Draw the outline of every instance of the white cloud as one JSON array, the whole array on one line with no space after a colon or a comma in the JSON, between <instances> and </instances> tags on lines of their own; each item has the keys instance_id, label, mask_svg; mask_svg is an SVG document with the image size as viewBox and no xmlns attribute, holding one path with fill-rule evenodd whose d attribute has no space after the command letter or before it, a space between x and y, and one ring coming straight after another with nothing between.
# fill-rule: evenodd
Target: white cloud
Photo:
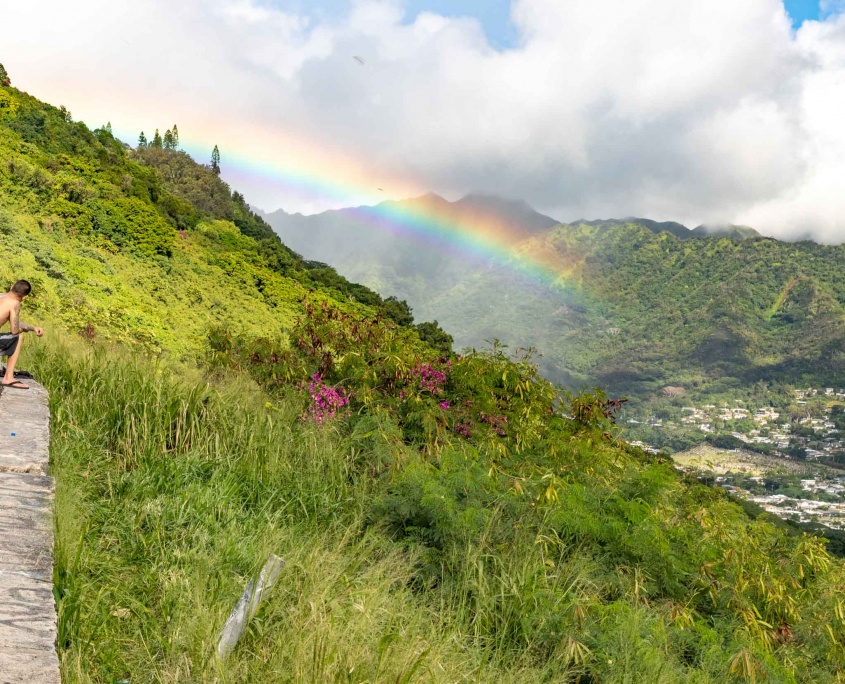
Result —
<instances>
[{"instance_id":1,"label":"white cloud","mask_svg":"<svg viewBox=\"0 0 845 684\"><path fill-rule=\"evenodd\" d=\"M741 221L778 236L810 233L828 241L845 241L845 126L845 21L830 2L830 17L793 31L780 0L653 0L636 3L623 0L514 0L511 12L521 37L518 48L499 52L490 47L477 20L425 13L406 24L400 0L358 0L345 20L315 22L256 0L190 0L180 3L145 0L120 8L100 0L29 3L0 0L0 55L16 82L46 100L66 104L98 125L109 117L119 131L179 122L180 131L200 130L228 150L290 166L290 177L311 173L352 189L311 191L245 174L231 177L260 206L307 210L431 189L453 197L474 189L519 197L562 219L632 215L697 222Z\"/></svg>"},{"instance_id":2,"label":"white cloud","mask_svg":"<svg viewBox=\"0 0 845 684\"><path fill-rule=\"evenodd\" d=\"M797 235L809 236L828 242L840 243L845 241L845 15L838 15L824 22L805 22L797 34L796 47L805 57L809 66L802 74L802 91L791 112L803 134L803 142L795 159L804 172L798 181L790 185L782 192L757 202L742 212L740 218L743 222L763 227L774 235L786 237Z\"/></svg>"}]
</instances>

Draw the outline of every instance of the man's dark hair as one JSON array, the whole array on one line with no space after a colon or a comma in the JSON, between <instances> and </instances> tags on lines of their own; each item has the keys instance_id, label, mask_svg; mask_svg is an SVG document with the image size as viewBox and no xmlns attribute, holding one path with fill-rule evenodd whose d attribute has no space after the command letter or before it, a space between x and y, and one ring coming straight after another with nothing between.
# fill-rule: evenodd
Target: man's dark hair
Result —
<instances>
[{"instance_id":1,"label":"man's dark hair","mask_svg":"<svg viewBox=\"0 0 845 684\"><path fill-rule=\"evenodd\" d=\"M19 296L24 297L30 294L32 288L30 283L25 280L18 280L13 284L11 288L11 292Z\"/></svg>"}]
</instances>

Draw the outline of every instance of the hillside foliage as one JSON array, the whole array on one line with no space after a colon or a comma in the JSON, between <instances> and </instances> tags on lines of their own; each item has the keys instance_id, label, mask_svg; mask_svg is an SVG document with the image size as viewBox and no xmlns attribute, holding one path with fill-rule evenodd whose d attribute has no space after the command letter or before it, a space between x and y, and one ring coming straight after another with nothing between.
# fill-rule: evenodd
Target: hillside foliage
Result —
<instances>
[{"instance_id":1,"label":"hillside foliage","mask_svg":"<svg viewBox=\"0 0 845 684\"><path fill-rule=\"evenodd\" d=\"M406 326L414 323L406 302L386 300L368 288L348 281L327 265L306 261L283 245L271 228L213 172L177 149L146 147L134 152L115 139L107 126L91 131L65 109L48 106L13 88L3 88L0 92L0 228L7 257L0 263L0 276L9 281L31 272L35 290L32 304L65 321L73 331L89 330L111 339L139 343L151 351L199 352L204 329L223 322L234 330L279 332L301 308L301 301L310 291L354 309L368 306ZM451 339L438 327L427 335L435 344L450 345ZM213 286L215 272L221 287Z\"/></svg>"}]
</instances>

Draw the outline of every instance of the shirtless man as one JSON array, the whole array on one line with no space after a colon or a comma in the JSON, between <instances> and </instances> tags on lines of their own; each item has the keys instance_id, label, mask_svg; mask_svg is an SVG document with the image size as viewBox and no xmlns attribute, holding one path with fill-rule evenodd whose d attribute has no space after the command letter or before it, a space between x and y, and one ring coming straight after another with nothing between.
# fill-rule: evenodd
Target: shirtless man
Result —
<instances>
[{"instance_id":1,"label":"shirtless man","mask_svg":"<svg viewBox=\"0 0 845 684\"><path fill-rule=\"evenodd\" d=\"M5 388L28 390L28 386L22 382L14 380L14 373L16 364L19 357L22 344L22 334L26 332L35 332L38 337L43 336L43 330L20 321L19 317L22 301L30 294L31 286L27 280L19 280L13 285L8 293L0 295L0 328L8 321L11 329L10 333L0 333L0 356L8 356L5 375L0 385Z\"/></svg>"}]
</instances>

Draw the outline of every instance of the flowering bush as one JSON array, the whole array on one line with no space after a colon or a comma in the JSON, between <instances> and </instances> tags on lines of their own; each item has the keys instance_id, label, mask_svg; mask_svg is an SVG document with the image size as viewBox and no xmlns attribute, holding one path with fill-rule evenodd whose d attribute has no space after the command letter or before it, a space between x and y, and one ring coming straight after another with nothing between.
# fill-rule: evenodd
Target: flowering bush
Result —
<instances>
[{"instance_id":1,"label":"flowering bush","mask_svg":"<svg viewBox=\"0 0 845 684\"><path fill-rule=\"evenodd\" d=\"M334 418L343 412L344 407L348 406L351 393L347 393L344 389L327 385L323 381L320 373L315 373L308 384L308 390L311 401L305 413L300 417L304 420L312 420L319 425L330 419Z\"/></svg>"},{"instance_id":2,"label":"flowering bush","mask_svg":"<svg viewBox=\"0 0 845 684\"><path fill-rule=\"evenodd\" d=\"M470 421L466 420L458 422L454 425L453 432L456 434L461 436L465 438L469 438L472 436L471 425Z\"/></svg>"},{"instance_id":3,"label":"flowering bush","mask_svg":"<svg viewBox=\"0 0 845 684\"><path fill-rule=\"evenodd\" d=\"M447 374L451 366L451 360L448 360L442 370L431 363L422 363L410 371L411 375L417 379L418 386L421 390L425 390L436 396L442 395L448 378Z\"/></svg>"}]
</instances>

